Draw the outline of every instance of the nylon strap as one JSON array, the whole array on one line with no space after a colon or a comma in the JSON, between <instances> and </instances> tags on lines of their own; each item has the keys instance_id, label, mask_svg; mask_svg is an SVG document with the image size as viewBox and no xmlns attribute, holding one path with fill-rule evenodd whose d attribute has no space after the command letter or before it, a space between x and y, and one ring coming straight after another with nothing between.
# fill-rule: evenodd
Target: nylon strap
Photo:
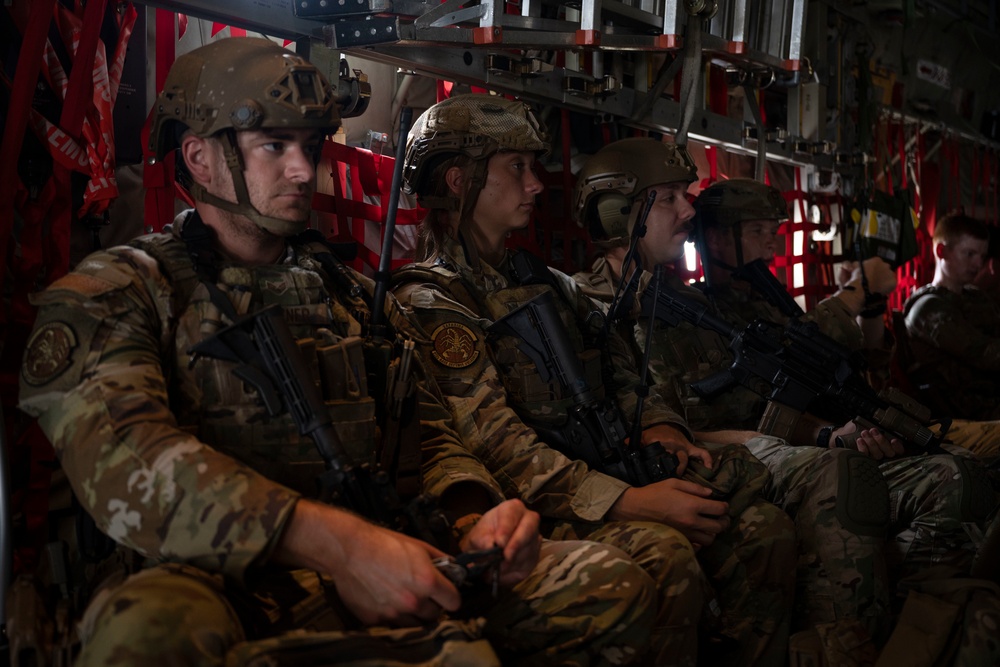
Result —
<instances>
[{"instance_id":1,"label":"nylon strap","mask_svg":"<svg viewBox=\"0 0 1000 667\"><path fill-rule=\"evenodd\" d=\"M664 62L659 69L655 83L648 91L641 106L637 110L633 112L631 119L638 122L648 117L656 102L661 96L669 83L675 80L679 70L685 61L684 57L676 57L670 63ZM689 21L698 21L692 17L689 17ZM566 162L563 164L570 164Z\"/></svg>"},{"instance_id":2,"label":"nylon strap","mask_svg":"<svg viewBox=\"0 0 1000 667\"><path fill-rule=\"evenodd\" d=\"M703 74L701 40L701 17L689 15L685 28L680 99L684 101L681 106L679 126L675 138L675 142L678 146L686 147L688 142L688 130L696 109L699 104L700 81Z\"/></svg>"},{"instance_id":3,"label":"nylon strap","mask_svg":"<svg viewBox=\"0 0 1000 667\"><path fill-rule=\"evenodd\" d=\"M79 43L73 59L73 64L65 92L59 125L68 136L77 140L81 138L86 113L93 107L84 100L93 100L92 89L99 34L106 6L106 0L92 0L85 5L82 24L76 29L69 31L74 39L79 35ZM50 234L48 238L52 264L50 278L62 276L69 270L69 250L73 212L68 206L57 215L50 215ZM53 165L54 175L69 184L69 175L61 165ZM91 176L98 176L95 163L100 161L95 154L87 157ZM85 142L95 153L100 137L92 137L92 142ZM64 11L56 14L73 23L72 16L67 16ZM110 123L110 99L106 111ZM111 197L117 196L117 187L113 187Z\"/></svg>"},{"instance_id":4,"label":"nylon strap","mask_svg":"<svg viewBox=\"0 0 1000 667\"><path fill-rule=\"evenodd\" d=\"M0 150L0 201L13 202L19 180L17 176L17 158L20 153L27 124L31 102L41 68L43 52L52 11L55 1L36 0L32 3L16 67L11 98ZM0 206L0 262L7 262L8 246L12 234L14 219L14 208L8 205ZM0 293L3 293L3 282L7 272L0 272ZM6 315L0 315L0 320L5 319Z\"/></svg>"},{"instance_id":5,"label":"nylon strap","mask_svg":"<svg viewBox=\"0 0 1000 667\"><path fill-rule=\"evenodd\" d=\"M757 153L755 167L755 180L764 183L766 176L766 129L763 116L761 109L761 102L758 98L757 94L748 82L744 82L742 86L745 94L747 106L749 106L755 121L757 133Z\"/></svg>"},{"instance_id":6,"label":"nylon strap","mask_svg":"<svg viewBox=\"0 0 1000 667\"><path fill-rule=\"evenodd\" d=\"M176 153L172 152L163 159L151 163L152 156L149 152L149 134L151 130L153 110L151 110L143 127L142 136L144 157L143 184L146 191L144 204L146 233L160 233L165 225L172 221L174 210L174 170ZM167 73L175 60L175 16L172 12L158 9L155 16L155 79L157 92L163 89Z\"/></svg>"},{"instance_id":7,"label":"nylon strap","mask_svg":"<svg viewBox=\"0 0 1000 667\"><path fill-rule=\"evenodd\" d=\"M4 231L0 245L5 253L15 210L25 220L19 237L21 256L10 263L17 284L13 291L12 319L27 323L33 319L34 310L27 300L28 293L66 273L69 267L70 226L75 216L102 215L118 193L113 171L114 162L112 109L119 85L126 48L137 13L131 7L120 16L118 37L110 67L99 37L107 2L102 0L82 6L82 17L61 4L40 2L9 11L24 34L14 83L6 82L12 87L11 122L7 125L0 155L0 172L4 172L2 189L14 204L0 211ZM53 157L52 175L38 193L25 191L15 172L24 131L30 126ZM41 73L63 104L58 126L31 107L31 95L22 88L30 81L32 90ZM85 173L89 178L80 212L71 208L71 172ZM72 57L69 77L47 34L59 35ZM12 142L7 133L20 129Z\"/></svg>"}]
</instances>

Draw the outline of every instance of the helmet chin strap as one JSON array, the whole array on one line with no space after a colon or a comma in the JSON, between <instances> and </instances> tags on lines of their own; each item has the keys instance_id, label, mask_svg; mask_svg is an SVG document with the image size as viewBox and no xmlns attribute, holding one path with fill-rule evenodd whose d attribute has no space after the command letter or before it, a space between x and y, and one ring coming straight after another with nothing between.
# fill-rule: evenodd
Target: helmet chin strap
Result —
<instances>
[{"instance_id":1,"label":"helmet chin strap","mask_svg":"<svg viewBox=\"0 0 1000 667\"><path fill-rule=\"evenodd\" d=\"M634 228L643 212L644 208L642 199L638 198L634 198L629 204L630 208L629 217L627 223L627 229L630 237L633 233ZM643 230L642 235L646 234Z\"/></svg>"},{"instance_id":2,"label":"helmet chin strap","mask_svg":"<svg viewBox=\"0 0 1000 667\"><path fill-rule=\"evenodd\" d=\"M714 256L709 250L705 232L705 227L703 223L696 224L695 243L702 260L705 283L707 287L711 288L713 284L707 264L724 269L731 274L739 270L744 264L743 259L742 246L741 223L737 222L733 228L737 266L734 266Z\"/></svg>"},{"instance_id":3,"label":"helmet chin strap","mask_svg":"<svg viewBox=\"0 0 1000 667\"><path fill-rule=\"evenodd\" d=\"M196 183L191 186L190 193L194 199L232 213L246 217L259 227L273 234L284 237L293 236L305 230L308 225L308 220L300 221L291 221L262 214L252 205L244 174L244 165L233 131L222 131L220 138L223 148L227 166L231 174L236 196L237 202L229 201L209 192L201 185Z\"/></svg>"},{"instance_id":4,"label":"helmet chin strap","mask_svg":"<svg viewBox=\"0 0 1000 667\"><path fill-rule=\"evenodd\" d=\"M744 266L741 243L741 239L738 233L734 229L734 234L736 238L736 256L737 264L734 266L716 257L709 255L709 261L711 265L721 268L729 272L732 279L739 270ZM736 224L738 229L739 223Z\"/></svg>"},{"instance_id":5,"label":"helmet chin strap","mask_svg":"<svg viewBox=\"0 0 1000 667\"><path fill-rule=\"evenodd\" d=\"M744 260L742 248L742 222L738 221L733 225L732 231L734 242L734 247L737 265L736 268L730 269L734 271L744 266Z\"/></svg>"}]
</instances>

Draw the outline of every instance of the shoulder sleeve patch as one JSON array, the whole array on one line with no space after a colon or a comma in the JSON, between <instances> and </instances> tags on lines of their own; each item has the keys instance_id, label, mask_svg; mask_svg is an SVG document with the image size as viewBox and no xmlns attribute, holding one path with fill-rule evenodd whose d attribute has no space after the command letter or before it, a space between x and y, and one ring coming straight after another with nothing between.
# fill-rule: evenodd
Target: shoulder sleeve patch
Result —
<instances>
[{"instance_id":1,"label":"shoulder sleeve patch","mask_svg":"<svg viewBox=\"0 0 1000 667\"><path fill-rule=\"evenodd\" d=\"M440 324L432 333L431 355L437 363L450 368L465 368L471 365L478 359L480 352L477 345L478 337L470 328L458 322L450 321Z\"/></svg>"},{"instance_id":2,"label":"shoulder sleeve patch","mask_svg":"<svg viewBox=\"0 0 1000 667\"><path fill-rule=\"evenodd\" d=\"M70 273L59 280L53 285L53 289L67 289L90 297L99 296L108 292L127 287L131 282L129 278L124 276L118 271L106 271L101 275L94 275L79 273Z\"/></svg>"},{"instance_id":3,"label":"shoulder sleeve patch","mask_svg":"<svg viewBox=\"0 0 1000 667\"><path fill-rule=\"evenodd\" d=\"M106 285L112 288L124 288L132 284L137 276L147 276L160 271L158 259L145 250L126 246L117 246L111 249L94 253L83 260L75 267L73 273L90 277L94 286Z\"/></svg>"},{"instance_id":4,"label":"shoulder sleeve patch","mask_svg":"<svg viewBox=\"0 0 1000 667\"><path fill-rule=\"evenodd\" d=\"M64 321L50 321L33 332L27 344L22 371L23 378L26 383L35 387L44 385L60 375L73 364L73 353L79 345L79 339L73 328Z\"/></svg>"}]
</instances>

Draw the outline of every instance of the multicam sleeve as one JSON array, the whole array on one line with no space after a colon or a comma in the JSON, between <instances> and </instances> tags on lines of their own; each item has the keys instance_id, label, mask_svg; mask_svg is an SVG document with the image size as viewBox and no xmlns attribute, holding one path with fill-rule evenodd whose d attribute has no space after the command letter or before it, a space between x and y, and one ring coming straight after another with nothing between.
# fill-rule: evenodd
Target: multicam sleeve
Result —
<instances>
[{"instance_id":1,"label":"multicam sleeve","mask_svg":"<svg viewBox=\"0 0 1000 667\"><path fill-rule=\"evenodd\" d=\"M503 492L483 463L468 449L463 446L461 436L455 429L453 419L445 399L428 367L430 351L430 340L418 323L401 310L391 296L393 326L404 336L414 341L418 353L413 377L417 388L421 423L420 428L421 433L423 492L439 499L469 484L482 488L496 505L504 500Z\"/></svg>"},{"instance_id":2,"label":"multicam sleeve","mask_svg":"<svg viewBox=\"0 0 1000 667\"><path fill-rule=\"evenodd\" d=\"M250 565L269 556L299 495L204 444L178 426L171 411L162 359L171 356L171 288L149 256L131 248L119 248L91 256L37 298L40 307L35 329L27 347L21 377L21 408L36 417L54 446L77 497L102 530L118 542L156 560L186 563L239 579Z\"/></svg>"},{"instance_id":3,"label":"multicam sleeve","mask_svg":"<svg viewBox=\"0 0 1000 667\"><path fill-rule=\"evenodd\" d=\"M428 369L442 391L463 445L486 466L508 497L521 499L532 509L547 517L559 519L593 521L601 520L627 487L625 483L589 469L582 462L572 461L540 441L534 431L523 423L506 401L506 393L486 346L482 320L453 300L436 285L411 283L395 290L396 297L412 312L430 337L427 351Z\"/></svg>"}]
</instances>

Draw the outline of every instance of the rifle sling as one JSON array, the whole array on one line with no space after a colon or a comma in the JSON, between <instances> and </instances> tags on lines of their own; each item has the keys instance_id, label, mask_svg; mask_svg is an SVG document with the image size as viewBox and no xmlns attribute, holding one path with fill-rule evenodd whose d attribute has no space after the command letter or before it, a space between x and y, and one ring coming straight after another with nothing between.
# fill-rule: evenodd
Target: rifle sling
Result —
<instances>
[{"instance_id":1,"label":"rifle sling","mask_svg":"<svg viewBox=\"0 0 1000 667\"><path fill-rule=\"evenodd\" d=\"M397 492L401 498L413 497L419 494L422 484L420 438L419 429L405 423L389 424L395 419L387 413L385 434L399 434L398 442L389 442L390 438L385 438L380 448L382 461L392 460L396 467L390 468ZM181 235L198 278L206 288L212 303L234 323L239 316L230 300L216 283L218 273L216 268L217 254L213 246L213 235L195 211L185 223ZM290 240L291 244L313 245L314 256L330 279L345 293L355 298L355 312L363 304L371 308L372 296L352 278L339 258L350 244L341 244L343 248L332 246L317 230L307 230ZM413 405L410 410L411 423L417 419Z\"/></svg>"}]
</instances>

